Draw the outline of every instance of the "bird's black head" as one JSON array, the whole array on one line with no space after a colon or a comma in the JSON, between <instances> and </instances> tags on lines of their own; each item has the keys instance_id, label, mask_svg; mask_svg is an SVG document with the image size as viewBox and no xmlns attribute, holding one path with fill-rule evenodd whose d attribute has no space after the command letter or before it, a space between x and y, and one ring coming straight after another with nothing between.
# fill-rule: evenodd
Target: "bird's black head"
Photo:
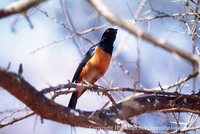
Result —
<instances>
[{"instance_id":1,"label":"bird's black head","mask_svg":"<svg viewBox=\"0 0 200 134\"><path fill-rule=\"evenodd\" d=\"M107 29L106 30L103 34L101 40L99 44L100 49L101 48L108 53L112 55L113 48L113 44L116 38L117 31L118 29L109 28Z\"/></svg>"},{"instance_id":2,"label":"bird's black head","mask_svg":"<svg viewBox=\"0 0 200 134\"><path fill-rule=\"evenodd\" d=\"M116 38L117 31L118 29L109 28L107 29L106 30L103 34L101 40L106 40L112 42L114 42Z\"/></svg>"}]
</instances>

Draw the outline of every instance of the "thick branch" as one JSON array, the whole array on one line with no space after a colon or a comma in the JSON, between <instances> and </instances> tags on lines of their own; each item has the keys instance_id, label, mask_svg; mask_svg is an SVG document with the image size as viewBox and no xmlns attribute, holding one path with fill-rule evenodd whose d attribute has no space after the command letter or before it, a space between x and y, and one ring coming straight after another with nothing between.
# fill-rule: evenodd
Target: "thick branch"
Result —
<instances>
[{"instance_id":1,"label":"thick branch","mask_svg":"<svg viewBox=\"0 0 200 134\"><path fill-rule=\"evenodd\" d=\"M21 77L16 74L0 68L0 86L5 89L24 103L36 113L42 116L43 118L48 119L62 123L71 125L75 126L86 127L86 128L90 127L109 127L106 129L116 130L120 129L122 124L118 123L119 120L125 120L131 117L140 115L141 114L149 112L157 112L161 111L172 112L191 112L196 114L200 114L200 97L193 95L181 95L183 94L176 95L170 94L172 95L164 95L160 94L158 95L154 94L148 95L142 94L138 96L133 96L129 97L115 105L106 109L99 110L90 112L70 109L55 103L48 99L41 93L38 91ZM129 130L129 131L146 133L150 131L142 130ZM124 129L128 132L128 127ZM107 126L113 126L111 127Z\"/></svg>"},{"instance_id":2,"label":"thick branch","mask_svg":"<svg viewBox=\"0 0 200 134\"><path fill-rule=\"evenodd\" d=\"M140 115L144 113L151 112L191 112L196 114L200 114L200 108L198 108L200 105L200 97L193 97L187 96L181 97L183 96L175 97L171 96L155 95L149 95L143 96L145 95L142 95L138 96L132 96L114 106L106 110L103 110L107 113L113 112L112 113L112 114L107 117L112 118L118 118L123 120L131 117ZM194 106L195 104L195 108Z\"/></svg>"},{"instance_id":3,"label":"thick branch","mask_svg":"<svg viewBox=\"0 0 200 134\"><path fill-rule=\"evenodd\" d=\"M85 115L89 116L90 114L91 113L85 112L83 116L81 111L78 111L78 112L80 119L78 120L74 120L75 114L77 113L74 113L67 108L60 105L54 103L48 99L39 92L32 86L22 78L18 76L18 75L14 73L8 72L5 70L0 68L0 86L6 89L7 90L14 96L20 100L33 110L35 112L40 115L44 118L53 120L59 122L68 124L72 125L76 125L86 127L86 124L81 123L84 122L85 122L89 125L91 124L85 116L84 118Z\"/></svg>"},{"instance_id":4,"label":"thick branch","mask_svg":"<svg viewBox=\"0 0 200 134\"><path fill-rule=\"evenodd\" d=\"M91 128L102 127L107 129L105 130L112 130L116 131L120 129L122 124L117 124L116 121L109 118L105 119L101 119L99 115L99 113L103 113L100 115L103 115L107 113L98 112L98 114L97 115L95 110L95 112L89 112L77 110L73 110L55 103L47 98L40 92L38 91L21 77L16 74L0 68L0 86L7 90L9 92L14 96L25 104L30 108L36 113L43 117L43 118L52 120L58 122L71 125L74 126L78 126L87 128ZM149 131L145 130L128 130L127 128L123 128L125 132L142 133L149 133ZM90 116L93 115L92 117Z\"/></svg>"},{"instance_id":5,"label":"thick branch","mask_svg":"<svg viewBox=\"0 0 200 134\"><path fill-rule=\"evenodd\" d=\"M100 14L107 20L111 23L116 25L126 30L132 34L138 37L140 37L145 40L150 42L159 47L169 52L174 53L178 55L184 59L192 63L197 64L198 64L199 60L200 59L196 56L198 55L194 55L181 50L178 48L168 43L163 43L157 39L148 34L144 32L140 29L137 27L131 25L125 21L124 21L111 12L101 1L102 0L88 0L88 1L97 11Z\"/></svg>"},{"instance_id":6,"label":"thick branch","mask_svg":"<svg viewBox=\"0 0 200 134\"><path fill-rule=\"evenodd\" d=\"M21 1L17 1L10 4L5 7L6 8L0 9L0 18L6 17L14 14L21 13L26 11L32 7L36 6L45 1L47 0L19 0Z\"/></svg>"}]
</instances>

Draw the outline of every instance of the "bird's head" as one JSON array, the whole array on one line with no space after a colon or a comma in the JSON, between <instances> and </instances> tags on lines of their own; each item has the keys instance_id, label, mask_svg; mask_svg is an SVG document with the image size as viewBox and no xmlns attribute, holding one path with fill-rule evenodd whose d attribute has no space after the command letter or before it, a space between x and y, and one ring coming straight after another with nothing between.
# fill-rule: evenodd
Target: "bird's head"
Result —
<instances>
[{"instance_id":1,"label":"bird's head","mask_svg":"<svg viewBox=\"0 0 200 134\"><path fill-rule=\"evenodd\" d=\"M102 36L101 41L100 41L98 46L106 52L110 54L111 55L112 55L113 49L113 45L116 38L117 31L118 29L109 28L107 29L106 29Z\"/></svg>"},{"instance_id":2,"label":"bird's head","mask_svg":"<svg viewBox=\"0 0 200 134\"><path fill-rule=\"evenodd\" d=\"M114 43L113 42L115 41L117 32L118 29L111 28L107 28L109 29L106 29L102 36L101 41L107 40L106 41Z\"/></svg>"}]
</instances>

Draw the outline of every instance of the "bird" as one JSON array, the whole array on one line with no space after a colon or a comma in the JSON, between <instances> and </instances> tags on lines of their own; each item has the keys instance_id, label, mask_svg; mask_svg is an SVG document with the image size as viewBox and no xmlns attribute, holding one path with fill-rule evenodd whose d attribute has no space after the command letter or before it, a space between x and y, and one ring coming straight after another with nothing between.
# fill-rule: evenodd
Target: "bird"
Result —
<instances>
[{"instance_id":1,"label":"bird","mask_svg":"<svg viewBox=\"0 0 200 134\"><path fill-rule=\"evenodd\" d=\"M104 75L108 68L111 60L113 49L114 42L116 38L117 32L118 29L111 28L107 28L103 34L100 41L95 45L94 45L87 51L82 60L78 66L72 80L73 83L82 83L86 84L86 82L92 84L93 84ZM75 109L76 107L77 102L78 98L87 90L79 89L77 91L73 92L69 101L68 108Z\"/></svg>"}]
</instances>

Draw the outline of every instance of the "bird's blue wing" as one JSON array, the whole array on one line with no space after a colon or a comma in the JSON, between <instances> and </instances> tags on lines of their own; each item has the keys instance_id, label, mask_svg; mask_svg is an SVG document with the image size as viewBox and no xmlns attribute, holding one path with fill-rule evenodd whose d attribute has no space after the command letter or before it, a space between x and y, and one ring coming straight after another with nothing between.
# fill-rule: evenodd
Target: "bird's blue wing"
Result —
<instances>
[{"instance_id":1,"label":"bird's blue wing","mask_svg":"<svg viewBox=\"0 0 200 134\"><path fill-rule=\"evenodd\" d=\"M97 45L92 46L87 52L84 56L77 69L73 77L72 82L77 82L79 76L83 68L91 58L94 54L95 47L99 44L95 44Z\"/></svg>"}]
</instances>

